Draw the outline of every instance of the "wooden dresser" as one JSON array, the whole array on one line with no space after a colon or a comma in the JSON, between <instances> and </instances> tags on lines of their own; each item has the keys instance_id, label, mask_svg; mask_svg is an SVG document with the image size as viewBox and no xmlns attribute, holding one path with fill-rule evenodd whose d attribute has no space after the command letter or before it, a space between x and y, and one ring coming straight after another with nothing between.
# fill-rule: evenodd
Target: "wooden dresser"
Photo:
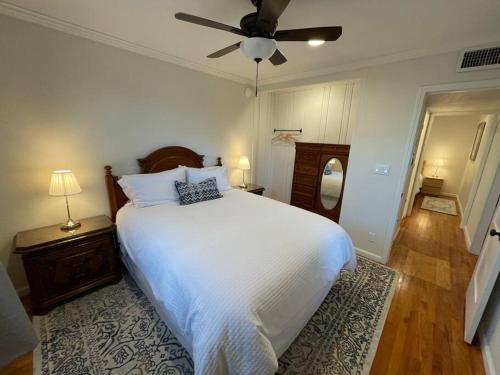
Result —
<instances>
[{"instance_id":1,"label":"wooden dresser","mask_svg":"<svg viewBox=\"0 0 500 375\"><path fill-rule=\"evenodd\" d=\"M424 194L431 195L440 195L444 180L443 178L435 177L424 177L424 178L420 192Z\"/></svg>"},{"instance_id":2,"label":"wooden dresser","mask_svg":"<svg viewBox=\"0 0 500 375\"><path fill-rule=\"evenodd\" d=\"M119 281L121 277L121 269L115 236L115 225L107 216L99 216L81 220L81 227L74 231L65 232L61 230L59 225L50 226L18 233L16 237L16 248L15 253L21 254L26 272L30 288L30 295L34 314L44 314L57 304L81 293L101 285Z\"/></svg>"},{"instance_id":3,"label":"wooden dresser","mask_svg":"<svg viewBox=\"0 0 500 375\"><path fill-rule=\"evenodd\" d=\"M347 170L350 145L332 144L308 143L297 142L294 169L291 198L291 204L298 207L320 214L338 222L340 216L345 179L345 175ZM326 204L322 190L324 175L331 176L332 171L330 174L325 173L325 167L334 160L335 160L341 171L343 178L340 180L340 184L337 188L336 202L330 206Z\"/></svg>"}]
</instances>

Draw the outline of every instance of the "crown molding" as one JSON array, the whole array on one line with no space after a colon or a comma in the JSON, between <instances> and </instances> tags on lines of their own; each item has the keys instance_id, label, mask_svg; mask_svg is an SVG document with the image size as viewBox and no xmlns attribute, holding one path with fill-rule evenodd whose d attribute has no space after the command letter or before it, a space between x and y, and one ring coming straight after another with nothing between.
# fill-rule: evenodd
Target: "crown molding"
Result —
<instances>
[{"instance_id":1,"label":"crown molding","mask_svg":"<svg viewBox=\"0 0 500 375\"><path fill-rule=\"evenodd\" d=\"M146 56L194 70L229 80L242 84L253 84L250 79L229 73L195 62L190 61L144 45L126 40L113 35L101 32L85 27L34 11L2 1L0 1L0 14L2 14L57 30L62 32L81 37Z\"/></svg>"},{"instance_id":2,"label":"crown molding","mask_svg":"<svg viewBox=\"0 0 500 375\"><path fill-rule=\"evenodd\" d=\"M246 85L254 85L253 79L244 77L230 73L196 62L190 61L150 47L126 40L116 36L98 31L50 16L0 0L0 13L9 16L81 37L163 61ZM265 86L323 76L346 71L352 71L364 68L447 53L454 52L458 54L460 50L490 43L498 43L494 40L476 40L470 41L466 44L449 44L445 47L407 51L347 64L337 65L327 68L283 75L281 76L260 79L259 84L263 91L267 91Z\"/></svg>"},{"instance_id":3,"label":"crown molding","mask_svg":"<svg viewBox=\"0 0 500 375\"><path fill-rule=\"evenodd\" d=\"M445 47L441 47L406 51L394 54L368 59L356 62L333 66L328 68L289 74L260 80L260 85L265 86L284 82L288 82L323 76L346 71L352 71L370 67L426 57L438 55L447 53L456 52L457 56L461 50L484 44L498 44L498 40L477 40L469 41L465 46L463 43L457 44L449 44Z\"/></svg>"}]
</instances>

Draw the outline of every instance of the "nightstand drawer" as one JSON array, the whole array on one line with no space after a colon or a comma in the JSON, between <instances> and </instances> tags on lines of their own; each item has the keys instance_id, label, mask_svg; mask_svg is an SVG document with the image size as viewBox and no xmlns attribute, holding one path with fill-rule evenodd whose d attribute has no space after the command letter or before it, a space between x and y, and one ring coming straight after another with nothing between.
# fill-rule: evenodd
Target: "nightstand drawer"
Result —
<instances>
[{"instance_id":1,"label":"nightstand drawer","mask_svg":"<svg viewBox=\"0 0 500 375\"><path fill-rule=\"evenodd\" d=\"M425 186L432 187L436 187L441 188L443 184L443 180L442 179L428 178L424 178L423 185Z\"/></svg>"},{"instance_id":2,"label":"nightstand drawer","mask_svg":"<svg viewBox=\"0 0 500 375\"><path fill-rule=\"evenodd\" d=\"M52 255L43 258L42 262L47 268L48 272L45 276L48 278L47 283L50 292L56 293L64 291L77 285L82 285L100 278L104 276L115 268L113 257L110 257L110 252L114 250L111 236L105 236L100 239L78 245L73 248L56 252Z\"/></svg>"},{"instance_id":3,"label":"nightstand drawer","mask_svg":"<svg viewBox=\"0 0 500 375\"><path fill-rule=\"evenodd\" d=\"M440 195L441 191L441 187L435 187L431 186L423 185L421 189L421 193L425 194L436 195Z\"/></svg>"},{"instance_id":4,"label":"nightstand drawer","mask_svg":"<svg viewBox=\"0 0 500 375\"><path fill-rule=\"evenodd\" d=\"M105 216L97 216L81 220L81 227L74 231L67 232L61 231L59 225L51 226L20 232L16 235L16 252L22 255L23 261L29 283L33 314L44 314L57 304L99 286L119 281L121 277L121 267L115 237L115 224Z\"/></svg>"},{"instance_id":5,"label":"nightstand drawer","mask_svg":"<svg viewBox=\"0 0 500 375\"><path fill-rule=\"evenodd\" d=\"M70 247L66 245L55 246L42 255L25 258L25 263L32 288L32 295L41 300L53 298L95 282L112 275L119 275L120 271L115 248L113 235L105 234L84 242L83 241Z\"/></svg>"}]
</instances>

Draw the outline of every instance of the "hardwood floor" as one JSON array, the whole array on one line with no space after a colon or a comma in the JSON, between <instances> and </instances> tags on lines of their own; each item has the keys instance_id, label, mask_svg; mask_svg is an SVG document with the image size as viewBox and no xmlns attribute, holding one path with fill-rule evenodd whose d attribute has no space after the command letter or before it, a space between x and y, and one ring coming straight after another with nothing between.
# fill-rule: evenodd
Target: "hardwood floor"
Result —
<instances>
[{"instance_id":1,"label":"hardwood floor","mask_svg":"<svg viewBox=\"0 0 500 375\"><path fill-rule=\"evenodd\" d=\"M399 284L394 296L371 372L375 374L485 374L479 345L471 346L463 342L464 328L464 302L465 292L477 258L467 252L463 232L459 227L460 217L448 215L421 209L423 196L418 196L411 216L404 220L399 233L394 243L388 265L400 272Z\"/></svg>"},{"instance_id":2,"label":"hardwood floor","mask_svg":"<svg viewBox=\"0 0 500 375\"><path fill-rule=\"evenodd\" d=\"M388 265L400 271L400 278L385 325L372 368L371 374L485 374L479 345L469 346L463 340L463 317L465 292L477 258L467 252L463 232L458 228L460 217L420 209L423 197L417 197L412 216L404 220L394 245ZM6 368L0 371L0 375L24 375L32 374L32 355L29 353L21 357Z\"/></svg>"},{"instance_id":3,"label":"hardwood floor","mask_svg":"<svg viewBox=\"0 0 500 375\"><path fill-rule=\"evenodd\" d=\"M33 374L33 356L31 352L19 357L9 365L1 369L0 370L0 375L29 375ZM31 320L32 316L32 312L30 303L29 296L20 298L28 315Z\"/></svg>"}]
</instances>

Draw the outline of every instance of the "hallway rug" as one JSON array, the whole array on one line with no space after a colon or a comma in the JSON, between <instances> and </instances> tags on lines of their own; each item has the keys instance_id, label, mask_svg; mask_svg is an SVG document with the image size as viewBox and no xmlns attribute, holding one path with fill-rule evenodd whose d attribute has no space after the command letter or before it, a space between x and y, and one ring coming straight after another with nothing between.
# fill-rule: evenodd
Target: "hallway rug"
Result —
<instances>
[{"instance_id":1,"label":"hallway rug","mask_svg":"<svg viewBox=\"0 0 500 375\"><path fill-rule=\"evenodd\" d=\"M65 374L111 375L118 374L166 374L170 375L193 374L193 363L188 352L182 347L173 334L161 320L152 305L130 277L126 274L122 281L55 308L48 315L34 317L34 324L41 343L33 354L34 375ZM343 272L320 307L290 347L280 359L278 374L368 374L374 357L398 278L398 271L358 256L358 269L353 273Z\"/></svg>"},{"instance_id":2,"label":"hallway rug","mask_svg":"<svg viewBox=\"0 0 500 375\"><path fill-rule=\"evenodd\" d=\"M425 196L422 203L421 208L424 209L433 211L437 212L456 216L457 214L456 204L454 200L428 196Z\"/></svg>"}]
</instances>

